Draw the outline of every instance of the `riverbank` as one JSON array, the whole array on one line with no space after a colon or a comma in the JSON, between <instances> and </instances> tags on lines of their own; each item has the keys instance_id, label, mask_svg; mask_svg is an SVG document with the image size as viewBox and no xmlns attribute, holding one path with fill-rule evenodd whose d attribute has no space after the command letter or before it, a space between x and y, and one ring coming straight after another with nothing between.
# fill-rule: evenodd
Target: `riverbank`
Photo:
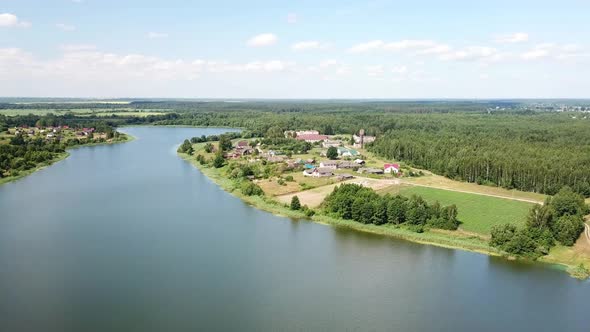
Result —
<instances>
[{"instance_id":1,"label":"riverbank","mask_svg":"<svg viewBox=\"0 0 590 332\"><path fill-rule=\"evenodd\" d=\"M108 145L131 142L136 139L135 137L126 133L120 133L126 136L126 140L121 140L109 142L93 143L77 145L72 147L68 147L65 152L58 154L57 157L49 161L44 162L31 169L19 172L19 174L15 176L11 176L0 178L0 185L19 180L34 173L52 165L65 159L70 155L68 151L69 150L85 147L95 146L102 145Z\"/></svg>"},{"instance_id":2,"label":"riverbank","mask_svg":"<svg viewBox=\"0 0 590 332\"><path fill-rule=\"evenodd\" d=\"M364 224L353 221L336 218L318 213L310 217L305 215L304 212L291 210L287 205L267 196L247 196L241 193L238 182L226 177L222 172L228 167L215 168L200 164L194 156L179 152L178 155L198 169L213 182L229 193L239 198L249 205L276 215L293 219L310 221L336 227L342 227L359 231L392 237L422 244L430 245L452 249L456 249L484 254L490 256L497 256L512 260L517 258L509 256L489 246L487 240L479 236L467 233L446 231L433 229L420 233L395 225L382 225ZM573 259L567 254L562 254L562 250L568 250L560 246L559 253L539 258L536 262L567 272L573 277L583 279L590 277L588 270L581 267L580 263L587 263L585 259Z\"/></svg>"}]
</instances>

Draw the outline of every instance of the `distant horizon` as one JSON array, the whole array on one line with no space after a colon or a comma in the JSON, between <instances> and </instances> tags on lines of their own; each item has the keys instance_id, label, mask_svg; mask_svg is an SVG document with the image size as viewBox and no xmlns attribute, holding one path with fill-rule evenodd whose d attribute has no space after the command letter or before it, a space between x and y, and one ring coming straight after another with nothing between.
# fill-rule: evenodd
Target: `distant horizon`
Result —
<instances>
[{"instance_id":1,"label":"distant horizon","mask_svg":"<svg viewBox=\"0 0 590 332\"><path fill-rule=\"evenodd\" d=\"M590 97L506 97L478 98L446 97L436 98L438 97L410 98L275 98L255 97L247 98L229 97L225 98L221 97L111 97L40 97L18 96L8 96L4 97L0 97L0 102L13 99L16 100L20 99L41 100L63 100L86 101L157 101L161 100L170 101L231 101L235 102L244 101L389 101L393 102L400 101L494 101L590 101Z\"/></svg>"}]
</instances>

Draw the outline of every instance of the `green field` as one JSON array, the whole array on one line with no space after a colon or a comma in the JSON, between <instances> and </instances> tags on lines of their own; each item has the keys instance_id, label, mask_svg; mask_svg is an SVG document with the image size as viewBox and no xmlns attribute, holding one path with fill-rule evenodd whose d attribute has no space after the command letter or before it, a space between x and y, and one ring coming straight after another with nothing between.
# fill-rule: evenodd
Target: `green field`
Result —
<instances>
[{"instance_id":1,"label":"green field","mask_svg":"<svg viewBox=\"0 0 590 332\"><path fill-rule=\"evenodd\" d=\"M46 109L4 109L0 110L0 115L12 116L25 115L31 114L41 116L51 113L57 115L63 115L67 113L72 113L78 116L96 116L98 117L115 115L120 116L128 116L143 117L151 115L159 115L165 113L160 110L156 111L148 110L137 111L126 108L111 110L104 110L104 111L85 108L79 109L64 110Z\"/></svg>"},{"instance_id":2,"label":"green field","mask_svg":"<svg viewBox=\"0 0 590 332\"><path fill-rule=\"evenodd\" d=\"M421 196L426 200L430 202L439 201L442 206L454 204L458 207L458 218L462 223L460 227L464 230L489 235L492 226L507 223L511 223L519 226L524 224L528 212L533 204L525 202L480 195L423 187L407 187L400 190L400 194L406 196L416 195Z\"/></svg>"}]
</instances>

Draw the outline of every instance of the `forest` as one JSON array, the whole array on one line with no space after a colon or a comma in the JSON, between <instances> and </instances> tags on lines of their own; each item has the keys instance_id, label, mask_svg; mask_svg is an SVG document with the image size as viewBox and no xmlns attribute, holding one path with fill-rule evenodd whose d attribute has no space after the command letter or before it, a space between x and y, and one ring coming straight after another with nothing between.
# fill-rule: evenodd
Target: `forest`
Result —
<instances>
[{"instance_id":1,"label":"forest","mask_svg":"<svg viewBox=\"0 0 590 332\"><path fill-rule=\"evenodd\" d=\"M159 110L167 113L142 117L114 115L101 118L110 126L146 124L160 125L220 126L244 129L243 137L263 137L270 131L281 133L285 130L316 129L325 134L353 135L363 128L368 135L377 135L377 139L368 149L382 157L400 161L457 180L553 195L566 185L586 197L590 197L590 117L589 113L533 111L521 105L534 101L328 101L247 101L243 102L148 100L132 102L123 106L129 110ZM57 110L66 110L80 107L112 110L115 106L107 104L50 103L46 104L6 104L0 104L0 109L19 107L25 112L27 108L47 107ZM75 117L66 115L60 121L74 121ZM30 116L29 124L34 122L34 116Z\"/></svg>"}]
</instances>

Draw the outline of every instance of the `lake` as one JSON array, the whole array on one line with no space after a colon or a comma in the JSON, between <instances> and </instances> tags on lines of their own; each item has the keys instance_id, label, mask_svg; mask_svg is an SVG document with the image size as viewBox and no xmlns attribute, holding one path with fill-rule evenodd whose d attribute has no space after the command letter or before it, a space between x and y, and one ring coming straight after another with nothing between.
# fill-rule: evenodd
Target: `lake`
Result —
<instances>
[{"instance_id":1,"label":"lake","mask_svg":"<svg viewBox=\"0 0 590 332\"><path fill-rule=\"evenodd\" d=\"M257 331L298 330L345 331L589 331L590 317L587 311L590 294L590 282L573 279L563 272L541 265L508 261L479 254L424 245L302 221L294 221L255 209L220 189L187 162L176 156L176 147L187 137L222 133L225 129L130 127L122 130L138 138L130 143L74 149L68 158L19 181L0 186L0 331Z\"/></svg>"}]
</instances>

